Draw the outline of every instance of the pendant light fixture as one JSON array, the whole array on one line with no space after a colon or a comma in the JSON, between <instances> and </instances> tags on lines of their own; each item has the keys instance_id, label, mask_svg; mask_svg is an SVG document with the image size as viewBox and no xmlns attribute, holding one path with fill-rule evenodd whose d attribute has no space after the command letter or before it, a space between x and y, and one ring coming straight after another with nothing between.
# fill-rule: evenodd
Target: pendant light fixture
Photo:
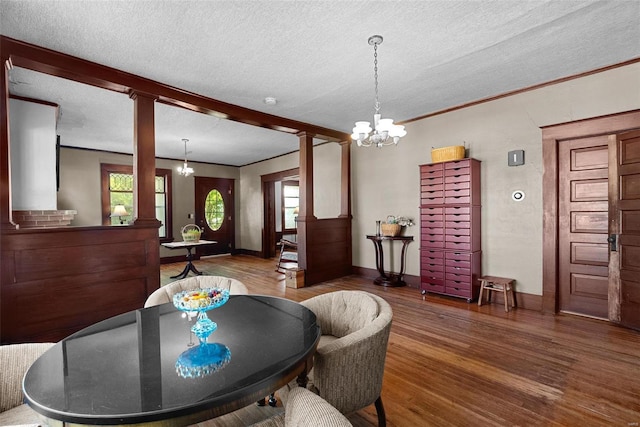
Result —
<instances>
[{"instance_id":1,"label":"pendant light fixture","mask_svg":"<svg viewBox=\"0 0 640 427\"><path fill-rule=\"evenodd\" d=\"M194 173L194 169L188 166L187 159L187 145L188 139L181 139L184 143L184 147L185 154L183 167L179 167L177 168L179 175L181 175L187 177L192 174Z\"/></svg>"},{"instance_id":2,"label":"pendant light fixture","mask_svg":"<svg viewBox=\"0 0 640 427\"><path fill-rule=\"evenodd\" d=\"M370 122L366 121L357 121L353 130L352 139L357 142L357 145L366 147L375 146L380 148L386 145L397 144L401 137L405 137L406 133L403 126L394 124L393 119L385 118L381 118L380 109L380 105L378 97L378 70L377 47L383 42L383 37L379 35L374 35L368 38L368 44L374 46L374 67L375 89L375 101L374 128L370 128Z\"/></svg>"}]
</instances>

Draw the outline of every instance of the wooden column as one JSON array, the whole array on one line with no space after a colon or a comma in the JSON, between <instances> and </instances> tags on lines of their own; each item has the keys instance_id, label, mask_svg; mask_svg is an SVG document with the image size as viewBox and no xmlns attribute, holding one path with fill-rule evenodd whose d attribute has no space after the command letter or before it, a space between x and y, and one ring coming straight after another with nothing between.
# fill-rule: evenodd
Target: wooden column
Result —
<instances>
[{"instance_id":1,"label":"wooden column","mask_svg":"<svg viewBox=\"0 0 640 427\"><path fill-rule=\"evenodd\" d=\"M1 57L2 65L0 72L0 95L1 99L0 104L0 199L0 229L15 229L19 227L12 222L11 215L10 152L9 113L9 85L8 81L11 64L6 52L3 52Z\"/></svg>"},{"instance_id":2,"label":"wooden column","mask_svg":"<svg viewBox=\"0 0 640 427\"><path fill-rule=\"evenodd\" d=\"M307 265L308 229L308 223L318 219L314 216L313 171L313 135L306 132L301 132L297 134L300 142L300 159L299 174L300 178L299 191L300 204L299 209L299 214L297 218L298 230L298 264L301 269L307 269Z\"/></svg>"},{"instance_id":3,"label":"wooden column","mask_svg":"<svg viewBox=\"0 0 640 427\"><path fill-rule=\"evenodd\" d=\"M155 207L155 139L154 116L154 105L156 96L136 91L131 91L130 96L134 103L134 154L133 158L134 192L134 225L151 225L156 224L160 227L160 221L156 220Z\"/></svg>"},{"instance_id":4,"label":"wooden column","mask_svg":"<svg viewBox=\"0 0 640 427\"><path fill-rule=\"evenodd\" d=\"M340 218L351 218L351 211L350 176L351 178L350 166L351 140L349 140L340 142L341 148L341 195Z\"/></svg>"}]
</instances>

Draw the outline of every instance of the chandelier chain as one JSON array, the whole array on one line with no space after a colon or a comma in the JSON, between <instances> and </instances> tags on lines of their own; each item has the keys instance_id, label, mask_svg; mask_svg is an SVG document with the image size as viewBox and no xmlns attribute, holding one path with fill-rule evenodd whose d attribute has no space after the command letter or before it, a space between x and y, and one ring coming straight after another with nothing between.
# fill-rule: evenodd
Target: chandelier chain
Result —
<instances>
[{"instance_id":1,"label":"chandelier chain","mask_svg":"<svg viewBox=\"0 0 640 427\"><path fill-rule=\"evenodd\" d=\"M374 70L375 92L375 107L376 113L378 113L380 109L379 99L378 92L378 62L377 51L378 43L374 43Z\"/></svg>"}]
</instances>

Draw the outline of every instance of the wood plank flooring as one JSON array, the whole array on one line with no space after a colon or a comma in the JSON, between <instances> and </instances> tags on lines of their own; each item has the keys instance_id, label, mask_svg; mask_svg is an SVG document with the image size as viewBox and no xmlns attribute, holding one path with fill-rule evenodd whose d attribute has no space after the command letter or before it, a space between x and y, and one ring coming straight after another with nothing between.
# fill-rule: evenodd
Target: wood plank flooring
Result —
<instances>
[{"instance_id":1,"label":"wood plank flooring","mask_svg":"<svg viewBox=\"0 0 640 427\"><path fill-rule=\"evenodd\" d=\"M385 298L393 307L394 317L386 362L382 396L389 426L640 426L640 333L602 321L567 315L546 315L530 310L516 309L505 314L503 305L495 304L479 306L462 300L428 295L425 301L416 288L385 288L373 285L370 280L351 276L300 289L286 288L283 275L274 271L276 260L241 255L209 258L195 261L196 267L205 274L232 277L243 282L251 293L277 296L299 301L324 293L339 290L365 290ZM348 417L357 426L377 426L374 405ZM161 282L165 284L173 280L168 277L182 271L184 262L161 266Z\"/></svg>"}]
</instances>

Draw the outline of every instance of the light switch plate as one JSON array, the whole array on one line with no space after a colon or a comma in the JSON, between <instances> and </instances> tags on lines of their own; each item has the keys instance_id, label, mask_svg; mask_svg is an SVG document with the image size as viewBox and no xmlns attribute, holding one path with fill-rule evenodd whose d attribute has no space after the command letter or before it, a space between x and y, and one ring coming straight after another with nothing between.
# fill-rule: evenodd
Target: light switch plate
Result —
<instances>
[{"instance_id":1,"label":"light switch plate","mask_svg":"<svg viewBox=\"0 0 640 427\"><path fill-rule=\"evenodd\" d=\"M508 165L511 166L516 166L523 165L524 163L524 150L513 150L508 153Z\"/></svg>"}]
</instances>

